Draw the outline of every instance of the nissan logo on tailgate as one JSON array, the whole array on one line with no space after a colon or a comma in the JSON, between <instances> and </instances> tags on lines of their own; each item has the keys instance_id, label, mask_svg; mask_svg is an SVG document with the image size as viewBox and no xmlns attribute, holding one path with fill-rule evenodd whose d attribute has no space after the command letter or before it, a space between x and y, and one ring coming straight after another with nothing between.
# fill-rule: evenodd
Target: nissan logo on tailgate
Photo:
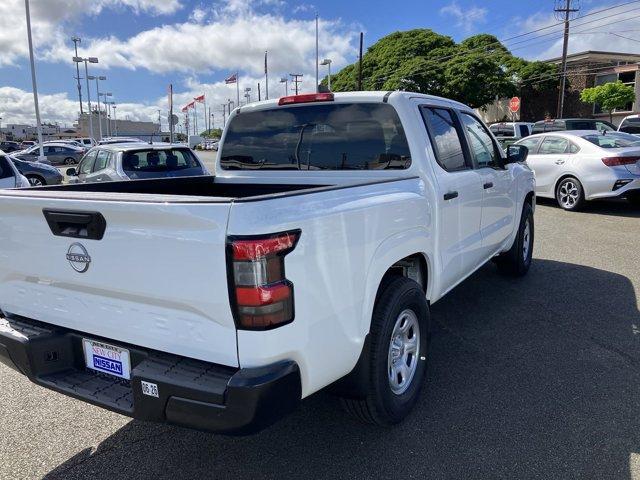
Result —
<instances>
[{"instance_id":1,"label":"nissan logo on tailgate","mask_svg":"<svg viewBox=\"0 0 640 480\"><path fill-rule=\"evenodd\" d=\"M73 269L79 273L83 273L87 271L90 265L91 259L86 249L82 244L78 243L74 243L70 245L66 257L70 264Z\"/></svg>"}]
</instances>

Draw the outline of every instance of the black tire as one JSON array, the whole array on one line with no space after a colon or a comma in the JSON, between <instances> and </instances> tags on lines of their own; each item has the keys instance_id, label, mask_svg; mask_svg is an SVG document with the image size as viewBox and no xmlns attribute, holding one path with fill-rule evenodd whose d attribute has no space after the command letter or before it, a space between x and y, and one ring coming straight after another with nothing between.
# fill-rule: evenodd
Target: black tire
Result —
<instances>
[{"instance_id":1,"label":"black tire","mask_svg":"<svg viewBox=\"0 0 640 480\"><path fill-rule=\"evenodd\" d=\"M27 175L26 177L32 187L42 186L46 185L46 181L41 177L37 175Z\"/></svg>"},{"instance_id":2,"label":"black tire","mask_svg":"<svg viewBox=\"0 0 640 480\"><path fill-rule=\"evenodd\" d=\"M409 413L418 399L426 372L428 347L430 335L430 319L429 308L424 292L418 283L405 277L393 277L382 284L382 289L375 304L369 338L369 375L365 390L360 398L342 398L342 404L346 411L362 421L383 426L393 425L403 420ZM402 322L401 314L409 311L414 312L418 327L418 344L414 374L407 380L404 392L394 393L391 386L389 361L391 348L392 335L397 322Z\"/></svg>"},{"instance_id":3,"label":"black tire","mask_svg":"<svg viewBox=\"0 0 640 480\"><path fill-rule=\"evenodd\" d=\"M65 159L64 162L65 165L75 165L77 163L76 160L70 157L69 157Z\"/></svg>"},{"instance_id":4,"label":"black tire","mask_svg":"<svg viewBox=\"0 0 640 480\"><path fill-rule=\"evenodd\" d=\"M584 190L579 180L574 177L568 177L561 180L556 187L556 201L561 208L568 211L576 211L582 208L585 202L584 194Z\"/></svg>"},{"instance_id":5,"label":"black tire","mask_svg":"<svg viewBox=\"0 0 640 480\"><path fill-rule=\"evenodd\" d=\"M496 260L498 268L501 273L513 276L524 276L528 271L531 265L534 242L534 219L533 210L531 204L527 202L524 205L516 238L510 250L498 256ZM528 246L525 253L525 245L528 244Z\"/></svg>"},{"instance_id":6,"label":"black tire","mask_svg":"<svg viewBox=\"0 0 640 480\"><path fill-rule=\"evenodd\" d=\"M633 205L637 207L640 207L640 192L636 191L632 192L627 195L627 200Z\"/></svg>"}]
</instances>

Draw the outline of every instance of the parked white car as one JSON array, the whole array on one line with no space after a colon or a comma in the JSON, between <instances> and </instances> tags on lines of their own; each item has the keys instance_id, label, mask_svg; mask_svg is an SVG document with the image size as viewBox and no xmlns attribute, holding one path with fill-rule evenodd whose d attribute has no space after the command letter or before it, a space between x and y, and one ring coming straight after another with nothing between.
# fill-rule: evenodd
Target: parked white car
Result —
<instances>
[{"instance_id":1,"label":"parked white car","mask_svg":"<svg viewBox=\"0 0 640 480\"><path fill-rule=\"evenodd\" d=\"M590 130L537 134L519 141L516 145L525 145L530 151L526 162L534 172L536 180L536 195L542 197L555 198L561 208L568 210L578 210L587 200L618 197L625 197L634 203L640 203L640 138L626 133Z\"/></svg>"},{"instance_id":2,"label":"parked white car","mask_svg":"<svg viewBox=\"0 0 640 480\"><path fill-rule=\"evenodd\" d=\"M305 94L243 106L232 112L222 137L214 176L79 184L0 192L0 310L0 359L40 385L132 417L219 432L249 433L263 428L294 409L304 398L330 385L353 415L376 425L400 423L419 399L429 356L430 306L492 258L502 272L519 277L528 271L534 246L534 175L524 162L526 148L510 145L508 156L471 108L448 99L397 91Z\"/></svg>"},{"instance_id":3,"label":"parked white car","mask_svg":"<svg viewBox=\"0 0 640 480\"><path fill-rule=\"evenodd\" d=\"M10 159L7 156L4 152L0 151L0 189L29 187L30 185L28 179L21 174Z\"/></svg>"}]
</instances>

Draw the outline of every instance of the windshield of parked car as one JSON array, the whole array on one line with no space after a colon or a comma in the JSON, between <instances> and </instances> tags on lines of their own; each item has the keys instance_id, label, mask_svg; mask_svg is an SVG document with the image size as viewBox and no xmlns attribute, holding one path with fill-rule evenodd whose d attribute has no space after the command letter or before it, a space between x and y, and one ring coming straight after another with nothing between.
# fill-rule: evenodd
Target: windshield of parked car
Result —
<instances>
[{"instance_id":1,"label":"windshield of parked car","mask_svg":"<svg viewBox=\"0 0 640 480\"><path fill-rule=\"evenodd\" d=\"M614 148L635 147L640 146L640 138L631 134L616 132L601 134L589 134L581 137L586 140L602 148Z\"/></svg>"},{"instance_id":2,"label":"windshield of parked car","mask_svg":"<svg viewBox=\"0 0 640 480\"><path fill-rule=\"evenodd\" d=\"M411 162L410 152L404 130L395 109L390 105L382 103L354 103L350 104L318 104L286 107L252 112L242 112L234 117L229 126L222 146L221 165L223 169L247 170L252 169L291 170L358 170L407 169Z\"/></svg>"},{"instance_id":3,"label":"windshield of parked car","mask_svg":"<svg viewBox=\"0 0 640 480\"><path fill-rule=\"evenodd\" d=\"M126 151L122 153L122 167L124 172L131 178L139 178L156 177L165 175L169 176L177 172L187 175L200 175L204 174L204 170L199 162L191 151L187 149L168 149L164 150L150 149Z\"/></svg>"}]
</instances>

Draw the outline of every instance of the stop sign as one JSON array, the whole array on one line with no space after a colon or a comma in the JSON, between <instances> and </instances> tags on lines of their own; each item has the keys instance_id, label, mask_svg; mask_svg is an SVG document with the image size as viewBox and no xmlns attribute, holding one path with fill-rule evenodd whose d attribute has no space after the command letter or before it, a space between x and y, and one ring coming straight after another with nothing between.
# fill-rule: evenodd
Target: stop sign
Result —
<instances>
[{"instance_id":1,"label":"stop sign","mask_svg":"<svg viewBox=\"0 0 640 480\"><path fill-rule=\"evenodd\" d=\"M509 104L509 110L513 113L515 113L519 111L520 107L520 98L518 97L514 97L510 99Z\"/></svg>"}]
</instances>

